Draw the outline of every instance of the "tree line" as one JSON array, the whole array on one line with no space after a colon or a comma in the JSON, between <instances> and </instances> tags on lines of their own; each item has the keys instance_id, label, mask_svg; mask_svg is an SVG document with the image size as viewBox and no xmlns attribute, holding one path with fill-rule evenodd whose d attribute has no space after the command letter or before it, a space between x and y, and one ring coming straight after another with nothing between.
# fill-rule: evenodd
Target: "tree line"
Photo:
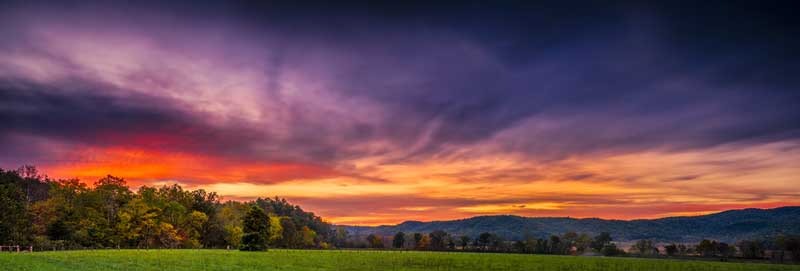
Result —
<instances>
[{"instance_id":1,"label":"tree line","mask_svg":"<svg viewBox=\"0 0 800 271\"><path fill-rule=\"evenodd\" d=\"M444 231L438 230L426 234L398 232L393 235L385 236L370 234L365 237L348 237L342 246L356 248L415 250L444 251L493 252L539 254L571 255L635 256L640 257L694 257L717 258L724 260L731 258L762 260L770 259L775 262L791 262L800 263L800 236L777 235L773 237L753 240L742 240L733 244L704 239L696 244L680 244L672 243L660 245L654 240L644 239L634 242L626 249L619 247L610 234L605 232L592 236L586 233L567 232L561 235L552 235L548 238L527 237L523 240L506 240L493 233L485 232L473 237L466 235L452 235Z\"/></svg>"},{"instance_id":2,"label":"tree line","mask_svg":"<svg viewBox=\"0 0 800 271\"><path fill-rule=\"evenodd\" d=\"M91 248L239 248L244 240L248 240L245 216L253 206L263 211L264 216L258 218L269 222L265 237L266 246L284 248L327 248L333 240L335 230L319 217L279 198L267 198L244 202L232 201L221 202L217 194L203 190L185 190L179 185L167 185L159 187L143 186L133 193L124 179L108 175L89 186L76 179L55 180L39 175L35 167L27 166L16 170L7 171L0 169L0 245L32 245L37 250Z\"/></svg>"},{"instance_id":3,"label":"tree line","mask_svg":"<svg viewBox=\"0 0 800 271\"><path fill-rule=\"evenodd\" d=\"M485 232L476 236L462 235L453 235L441 230L436 230L429 233L412 233L398 232L391 236L381 236L374 234L369 234L361 240L357 237L352 237L345 246L349 247L383 249L395 249L445 251L496 252L566 255L575 255L590 252L595 252L610 256L625 254L625 251L617 247L609 233L601 233L595 236L584 233L567 232L561 235L552 235L547 238L541 238L529 237L524 240L513 241L504 239L495 233Z\"/></svg>"}]
</instances>

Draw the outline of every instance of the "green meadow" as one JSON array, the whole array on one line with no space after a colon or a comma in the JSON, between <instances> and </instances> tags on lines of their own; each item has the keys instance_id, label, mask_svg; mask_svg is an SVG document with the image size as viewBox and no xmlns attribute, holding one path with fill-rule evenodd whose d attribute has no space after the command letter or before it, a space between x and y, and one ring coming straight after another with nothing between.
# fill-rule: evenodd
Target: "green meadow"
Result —
<instances>
[{"instance_id":1,"label":"green meadow","mask_svg":"<svg viewBox=\"0 0 800 271\"><path fill-rule=\"evenodd\" d=\"M0 264L3 270L35 270L39 271L72 270L156 270L160 271L175 270L290 270L294 271L317 270L452 270L465 271L488 270L543 270L564 271L623 270L627 271L644 270L652 271L667 270L715 270L724 271L751 270L755 271L784 270L800 270L800 266L767 264L737 263L630 258L555 256L520 254L508 254L384 251L314 250L270 250L266 252L248 252L217 250L88 250L82 251L39 252L33 253L0 253Z\"/></svg>"}]
</instances>

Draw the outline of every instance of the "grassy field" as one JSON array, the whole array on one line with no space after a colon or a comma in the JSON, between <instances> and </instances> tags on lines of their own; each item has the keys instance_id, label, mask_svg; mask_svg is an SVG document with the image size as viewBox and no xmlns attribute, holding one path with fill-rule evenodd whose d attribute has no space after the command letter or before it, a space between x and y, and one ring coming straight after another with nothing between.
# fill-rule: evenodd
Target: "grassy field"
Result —
<instances>
[{"instance_id":1,"label":"grassy field","mask_svg":"<svg viewBox=\"0 0 800 271\"><path fill-rule=\"evenodd\" d=\"M646 270L650 271L669 270L689 270L698 271L713 270L726 271L749 270L759 271L778 270L800 270L800 266L761 264L755 264L623 258L556 256L503 254L367 251L350 251L272 250L265 252L247 252L216 250L96 250L90 251L45 252L29 253L0 253L0 269L5 270L35 270L39 271L56 270L156 270L160 271L175 270L336 270L454 270L463 271L486 270L551 270L556 271L631 270Z\"/></svg>"}]
</instances>

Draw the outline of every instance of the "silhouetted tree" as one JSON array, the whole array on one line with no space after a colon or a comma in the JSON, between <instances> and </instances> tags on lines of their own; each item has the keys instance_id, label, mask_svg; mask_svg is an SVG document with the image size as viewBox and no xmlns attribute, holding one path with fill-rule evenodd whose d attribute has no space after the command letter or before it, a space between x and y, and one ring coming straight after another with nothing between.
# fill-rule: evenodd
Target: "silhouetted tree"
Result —
<instances>
[{"instance_id":1,"label":"silhouetted tree","mask_svg":"<svg viewBox=\"0 0 800 271\"><path fill-rule=\"evenodd\" d=\"M569 254L569 250L574 246L579 236L576 232L567 232L563 234L561 238L561 242L563 243L562 250L561 254Z\"/></svg>"},{"instance_id":2,"label":"silhouetted tree","mask_svg":"<svg viewBox=\"0 0 800 271\"><path fill-rule=\"evenodd\" d=\"M735 246L729 245L728 244L723 242L719 242L717 245L717 249L718 255L724 258L728 258L731 257L735 254L736 250L735 251Z\"/></svg>"},{"instance_id":3,"label":"silhouetted tree","mask_svg":"<svg viewBox=\"0 0 800 271\"><path fill-rule=\"evenodd\" d=\"M512 246L512 250L515 252L522 253L526 253L526 246L525 242L518 240L516 242L515 240Z\"/></svg>"},{"instance_id":4,"label":"silhouetted tree","mask_svg":"<svg viewBox=\"0 0 800 271\"><path fill-rule=\"evenodd\" d=\"M620 249L613 243L608 243L602 248L600 252L605 256L615 256L624 255L625 253L624 251Z\"/></svg>"},{"instance_id":5,"label":"silhouetted tree","mask_svg":"<svg viewBox=\"0 0 800 271\"><path fill-rule=\"evenodd\" d=\"M414 233L413 237L414 241L414 247L416 248L421 241L423 237L424 236L420 233Z\"/></svg>"},{"instance_id":6,"label":"silhouetted tree","mask_svg":"<svg viewBox=\"0 0 800 271\"><path fill-rule=\"evenodd\" d=\"M738 241L737 245L741 254L743 258L754 259L764 258L764 247L762 242L750 240L743 240L739 242Z\"/></svg>"},{"instance_id":7,"label":"silhouetted tree","mask_svg":"<svg viewBox=\"0 0 800 271\"><path fill-rule=\"evenodd\" d=\"M462 248L462 250L467 250L469 245L470 239L470 237L466 235L464 235L460 237L460 244Z\"/></svg>"},{"instance_id":8,"label":"silhouetted tree","mask_svg":"<svg viewBox=\"0 0 800 271\"><path fill-rule=\"evenodd\" d=\"M665 252L668 256L674 256L678 254L678 246L675 244L671 244L664 246Z\"/></svg>"},{"instance_id":9,"label":"silhouetted tree","mask_svg":"<svg viewBox=\"0 0 800 271\"><path fill-rule=\"evenodd\" d=\"M703 239L697 246L696 244L696 251L702 255L703 256L708 257L716 255L718 250L718 245L716 241Z\"/></svg>"},{"instance_id":10,"label":"silhouetted tree","mask_svg":"<svg viewBox=\"0 0 800 271\"><path fill-rule=\"evenodd\" d=\"M384 248L383 242L381 237L374 234L369 234L366 239L368 243L371 248Z\"/></svg>"},{"instance_id":11,"label":"silhouetted tree","mask_svg":"<svg viewBox=\"0 0 800 271\"><path fill-rule=\"evenodd\" d=\"M783 251L787 251L791 255L793 262L800 262L800 236L778 236L776 239L777 249L781 250L781 254L783 254ZM783 255L781 255L781 260L782 262Z\"/></svg>"},{"instance_id":12,"label":"silhouetted tree","mask_svg":"<svg viewBox=\"0 0 800 271\"><path fill-rule=\"evenodd\" d=\"M484 232L479 235L478 239L476 239L477 242L481 249L485 251L491 243L493 234L488 232Z\"/></svg>"},{"instance_id":13,"label":"silhouetted tree","mask_svg":"<svg viewBox=\"0 0 800 271\"><path fill-rule=\"evenodd\" d=\"M430 243L430 247L428 247L432 250L443 250L447 247L448 239L448 234L445 232L441 230L436 230L430 233L429 232Z\"/></svg>"},{"instance_id":14,"label":"silhouetted tree","mask_svg":"<svg viewBox=\"0 0 800 271\"><path fill-rule=\"evenodd\" d=\"M593 241L591 245L592 249L599 251L613 240L609 232L603 232L596 236L595 236Z\"/></svg>"},{"instance_id":15,"label":"silhouetted tree","mask_svg":"<svg viewBox=\"0 0 800 271\"><path fill-rule=\"evenodd\" d=\"M394 248L401 249L404 247L405 241L405 234L402 232L397 232L393 238L392 244Z\"/></svg>"},{"instance_id":16,"label":"silhouetted tree","mask_svg":"<svg viewBox=\"0 0 800 271\"><path fill-rule=\"evenodd\" d=\"M587 234L583 233L581 233L574 242L573 246L575 247L577 253L580 254L585 252L586 250L590 248L594 240Z\"/></svg>"},{"instance_id":17,"label":"silhouetted tree","mask_svg":"<svg viewBox=\"0 0 800 271\"><path fill-rule=\"evenodd\" d=\"M685 255L689 254L690 250L691 249L684 244L680 244L677 246L678 250L678 254L681 255Z\"/></svg>"},{"instance_id":18,"label":"silhouetted tree","mask_svg":"<svg viewBox=\"0 0 800 271\"><path fill-rule=\"evenodd\" d=\"M563 246L560 237L555 235L551 235L549 241L547 251L548 254L562 254L563 249L562 248Z\"/></svg>"},{"instance_id":19,"label":"silhouetted tree","mask_svg":"<svg viewBox=\"0 0 800 271\"><path fill-rule=\"evenodd\" d=\"M644 239L636 242L631 248L632 252L643 256L647 256L656 255L658 254L658 250L655 246L653 241L651 240Z\"/></svg>"}]
</instances>

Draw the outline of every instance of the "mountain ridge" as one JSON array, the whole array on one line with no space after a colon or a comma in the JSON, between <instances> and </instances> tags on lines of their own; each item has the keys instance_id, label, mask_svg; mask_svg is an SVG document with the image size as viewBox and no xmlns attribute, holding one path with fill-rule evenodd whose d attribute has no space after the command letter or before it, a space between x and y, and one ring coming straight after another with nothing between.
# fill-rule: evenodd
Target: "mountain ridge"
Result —
<instances>
[{"instance_id":1,"label":"mountain ridge","mask_svg":"<svg viewBox=\"0 0 800 271\"><path fill-rule=\"evenodd\" d=\"M544 238L550 235L572 231L593 234L608 232L618 241L627 241L641 239L652 239L664 242L695 242L706 238L729 242L745 239L758 238L783 234L800 234L800 206L785 206L769 209L752 208L729 210L698 216L680 216L651 219L638 219L628 220L593 218L549 217L528 217L513 215L486 215L454 220L445 220L424 222L411 220L394 225L368 226L345 226L351 234L359 235L374 234L389 235L399 231L410 232L430 232L434 230L443 230L455 235L476 236L482 232L492 232L510 240L519 240L528 237Z\"/></svg>"}]
</instances>

